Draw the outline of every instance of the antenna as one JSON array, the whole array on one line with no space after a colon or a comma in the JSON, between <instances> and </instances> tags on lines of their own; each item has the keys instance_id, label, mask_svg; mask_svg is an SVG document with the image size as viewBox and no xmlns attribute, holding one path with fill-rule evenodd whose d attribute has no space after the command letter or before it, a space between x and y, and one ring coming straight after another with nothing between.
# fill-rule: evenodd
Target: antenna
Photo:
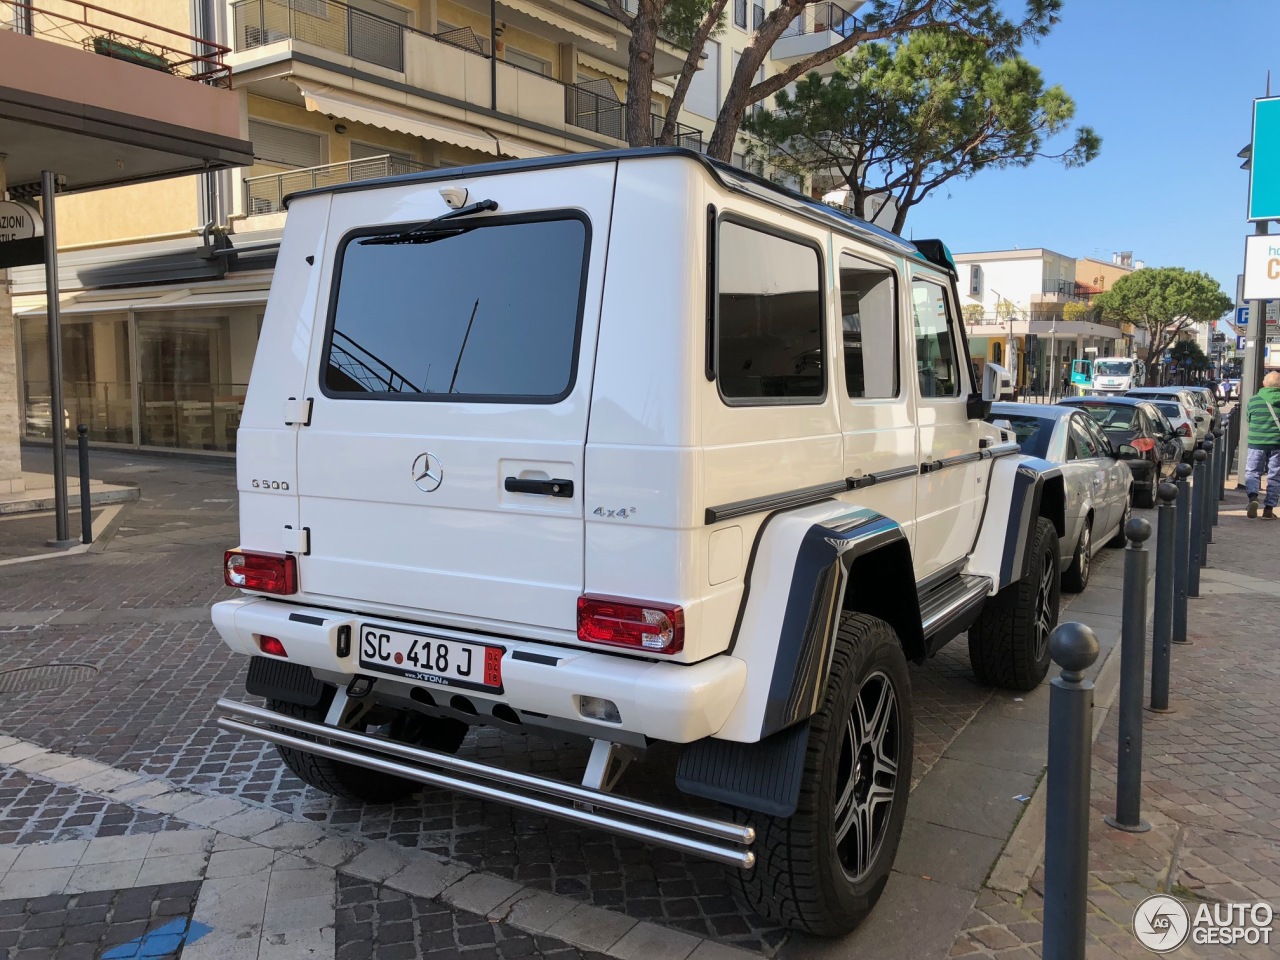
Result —
<instances>
[{"instance_id":1,"label":"antenna","mask_svg":"<svg viewBox=\"0 0 1280 960\"><path fill-rule=\"evenodd\" d=\"M479 303L479 298L477 298L473 307L455 365L449 386L448 393L453 394L460 367L461 360L465 351Z\"/></svg>"}]
</instances>

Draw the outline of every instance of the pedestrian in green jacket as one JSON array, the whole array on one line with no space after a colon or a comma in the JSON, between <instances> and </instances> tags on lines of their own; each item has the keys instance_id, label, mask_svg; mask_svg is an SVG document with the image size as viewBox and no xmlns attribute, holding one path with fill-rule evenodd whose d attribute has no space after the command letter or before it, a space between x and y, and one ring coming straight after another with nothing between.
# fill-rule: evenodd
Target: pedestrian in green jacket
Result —
<instances>
[{"instance_id":1,"label":"pedestrian in green jacket","mask_svg":"<svg viewBox=\"0 0 1280 960\"><path fill-rule=\"evenodd\" d=\"M1246 410L1248 453L1246 473L1246 490L1248 497L1247 515L1251 518L1257 517L1262 472L1267 472L1267 485L1262 514L1263 519L1275 519L1274 509L1280 501L1280 372L1272 371L1263 378L1263 386L1248 402Z\"/></svg>"}]
</instances>

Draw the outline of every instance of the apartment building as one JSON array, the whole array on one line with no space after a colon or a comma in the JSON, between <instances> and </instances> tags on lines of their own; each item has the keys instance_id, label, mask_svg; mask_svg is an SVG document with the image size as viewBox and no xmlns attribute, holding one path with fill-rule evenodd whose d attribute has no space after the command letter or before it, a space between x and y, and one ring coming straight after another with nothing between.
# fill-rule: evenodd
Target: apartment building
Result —
<instances>
[{"instance_id":1,"label":"apartment building","mask_svg":"<svg viewBox=\"0 0 1280 960\"><path fill-rule=\"evenodd\" d=\"M503 158L522 158L624 147L628 30L597 0L120 0L115 7L153 28L134 27L142 49L168 31L212 39L228 49L222 58L241 107L241 136L253 143L253 163L243 168L68 197L60 209L65 420L88 423L94 442L231 452L285 216L282 199L296 189ZM43 275L37 267L10 270L23 435L47 436L50 430ZM677 143L698 150L705 144L742 51L765 16L764 0L731 0L725 31L709 48L677 126ZM831 3L808 8L772 53L761 77L808 52L837 42L857 25L851 11ZM660 130L686 52L661 39L656 52L652 124ZM136 69L169 70L165 57Z\"/></svg>"},{"instance_id":2,"label":"apartment building","mask_svg":"<svg viewBox=\"0 0 1280 960\"><path fill-rule=\"evenodd\" d=\"M6 220L21 219L25 237L8 230L0 244L0 493L22 492L18 445L20 436L49 432L60 417L50 403L49 366L43 317L14 321L13 315L31 306L31 298L12 295L14 274L27 278L19 284L38 289L43 313L45 239L59 227L74 234L82 222L86 198L106 198L94 216L106 219L127 215L145 228L159 228L168 218L155 212L170 200L195 193L171 187L176 182L190 185L195 171L221 171L252 162L252 145L241 138L242 120L239 99L230 89L223 48L196 40L188 32L90 4L43 0L38 6L21 0L0 0L0 190L9 202ZM92 338L93 329L68 327L69 381L90 364L98 377L113 382L136 380L125 373L128 358L105 337ZM130 396L102 395L101 417L130 419L136 408ZM56 173L52 204L44 203L44 172ZM136 197L153 197L151 207L130 211L126 204Z\"/></svg>"},{"instance_id":3,"label":"apartment building","mask_svg":"<svg viewBox=\"0 0 1280 960\"><path fill-rule=\"evenodd\" d=\"M1129 354L1132 342L1118 325L1104 322L1096 313L1067 308L1070 303L1086 307L1101 289L1077 280L1077 259L1043 248L955 254L959 287L972 361L976 370L989 361L1012 369L1021 388L1039 391L1060 382L1070 371L1072 360Z\"/></svg>"}]
</instances>

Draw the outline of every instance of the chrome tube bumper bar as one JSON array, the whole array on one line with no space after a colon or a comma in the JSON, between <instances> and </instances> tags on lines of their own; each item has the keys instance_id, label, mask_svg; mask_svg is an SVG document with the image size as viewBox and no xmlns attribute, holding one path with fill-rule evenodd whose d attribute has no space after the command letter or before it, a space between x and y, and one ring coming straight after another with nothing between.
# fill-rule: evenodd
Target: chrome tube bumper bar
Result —
<instances>
[{"instance_id":1,"label":"chrome tube bumper bar","mask_svg":"<svg viewBox=\"0 0 1280 960\"><path fill-rule=\"evenodd\" d=\"M753 868L756 856L749 848L755 839L755 828L667 809L572 784L486 765L446 754L332 726L305 721L227 699L217 701L219 728L282 746L411 780L563 819L743 869Z\"/></svg>"}]
</instances>

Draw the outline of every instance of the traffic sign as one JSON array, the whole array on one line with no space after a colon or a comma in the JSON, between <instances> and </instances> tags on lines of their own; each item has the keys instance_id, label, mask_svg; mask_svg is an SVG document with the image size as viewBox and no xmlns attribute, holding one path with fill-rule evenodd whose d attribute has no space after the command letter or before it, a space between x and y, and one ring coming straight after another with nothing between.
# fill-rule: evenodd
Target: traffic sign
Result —
<instances>
[{"instance_id":1,"label":"traffic sign","mask_svg":"<svg viewBox=\"0 0 1280 960\"><path fill-rule=\"evenodd\" d=\"M1250 185L1248 211L1248 219L1252 221L1280 219L1280 97L1255 99L1254 104L1254 116L1252 146L1250 162Z\"/></svg>"},{"instance_id":2,"label":"traffic sign","mask_svg":"<svg viewBox=\"0 0 1280 960\"><path fill-rule=\"evenodd\" d=\"M1247 328L1250 312L1249 306L1236 306L1236 313L1235 322L1238 327Z\"/></svg>"},{"instance_id":3,"label":"traffic sign","mask_svg":"<svg viewBox=\"0 0 1280 960\"><path fill-rule=\"evenodd\" d=\"M1243 351L1246 349L1247 337L1239 334L1236 338L1236 351Z\"/></svg>"}]
</instances>

